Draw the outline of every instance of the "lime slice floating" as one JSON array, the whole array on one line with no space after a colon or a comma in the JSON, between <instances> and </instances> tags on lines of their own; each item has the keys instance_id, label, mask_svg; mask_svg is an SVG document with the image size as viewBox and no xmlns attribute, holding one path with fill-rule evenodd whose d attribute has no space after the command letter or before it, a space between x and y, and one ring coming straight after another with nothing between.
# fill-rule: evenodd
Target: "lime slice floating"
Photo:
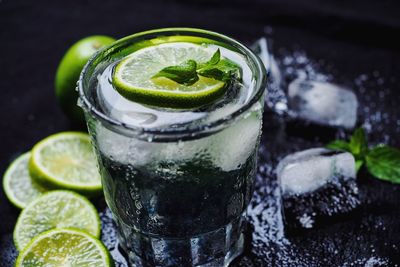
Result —
<instances>
[{"instance_id":1,"label":"lime slice floating","mask_svg":"<svg viewBox=\"0 0 400 267\"><path fill-rule=\"evenodd\" d=\"M51 188L69 189L77 191L83 194L92 195L100 193L102 188L101 181L94 152L88 135L76 132L65 132L49 136L36 144L32 150L32 154L29 165L31 176L41 183Z\"/></svg>"},{"instance_id":2,"label":"lime slice floating","mask_svg":"<svg viewBox=\"0 0 400 267\"><path fill-rule=\"evenodd\" d=\"M31 154L32 153L28 152L23 154L13 161L5 173L3 180L3 187L6 195L10 202L20 209L24 209L26 205L39 196L44 192L47 191L45 188L33 180L30 175L28 169L28 164Z\"/></svg>"},{"instance_id":3,"label":"lime slice floating","mask_svg":"<svg viewBox=\"0 0 400 267\"><path fill-rule=\"evenodd\" d=\"M21 212L14 230L14 242L17 248L20 252L28 244L30 240L41 233L54 228L66 228L70 227L84 230L92 235L96 237L100 237L100 220L96 209L86 198L74 192L61 190L56 190L44 194L33 201Z\"/></svg>"},{"instance_id":4,"label":"lime slice floating","mask_svg":"<svg viewBox=\"0 0 400 267\"><path fill-rule=\"evenodd\" d=\"M107 267L112 266L111 260L108 252L102 243L86 233L85 232L73 229L55 229L43 233L39 235L31 241L17 259L15 266L18 267L55 267L66 266L97 267Z\"/></svg>"},{"instance_id":5,"label":"lime slice floating","mask_svg":"<svg viewBox=\"0 0 400 267\"><path fill-rule=\"evenodd\" d=\"M141 49L131 54L118 63L113 76L113 83L120 94L129 100L162 107L179 108L191 108L203 105L212 102L224 94L226 87L224 82L209 78L202 77L195 83L189 86L183 85L166 78L151 78L163 68L173 65L177 65L190 59L199 62L204 62L208 61L215 51L205 46L186 42L173 42L156 45Z\"/></svg>"}]
</instances>

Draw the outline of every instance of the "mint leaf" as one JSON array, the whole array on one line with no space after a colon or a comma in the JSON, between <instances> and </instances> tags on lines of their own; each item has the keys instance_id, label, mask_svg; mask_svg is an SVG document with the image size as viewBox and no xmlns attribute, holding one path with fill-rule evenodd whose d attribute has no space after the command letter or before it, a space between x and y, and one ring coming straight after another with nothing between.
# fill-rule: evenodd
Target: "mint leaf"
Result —
<instances>
[{"instance_id":1,"label":"mint leaf","mask_svg":"<svg viewBox=\"0 0 400 267\"><path fill-rule=\"evenodd\" d=\"M238 79L241 75L240 72L240 68L238 65L227 59L221 59L217 64L209 66L206 66L198 70L198 74L205 77L211 78L222 81L229 81L235 75Z\"/></svg>"},{"instance_id":2,"label":"mint leaf","mask_svg":"<svg viewBox=\"0 0 400 267\"><path fill-rule=\"evenodd\" d=\"M240 66L228 59L222 59L218 64L219 67L222 71L230 76L229 78L232 78L230 77L235 76L237 79L241 77L242 75Z\"/></svg>"},{"instance_id":3,"label":"mint leaf","mask_svg":"<svg viewBox=\"0 0 400 267\"><path fill-rule=\"evenodd\" d=\"M366 157L366 165L369 172L377 178L394 183L400 184L400 150L395 148L390 147L385 145L381 145L374 148L370 151Z\"/></svg>"},{"instance_id":4,"label":"mint leaf","mask_svg":"<svg viewBox=\"0 0 400 267\"><path fill-rule=\"evenodd\" d=\"M206 77L211 78L222 81L224 80L225 74L223 71L216 67L206 67L204 68L199 70L198 73L200 75Z\"/></svg>"},{"instance_id":5,"label":"mint leaf","mask_svg":"<svg viewBox=\"0 0 400 267\"><path fill-rule=\"evenodd\" d=\"M197 65L196 61L192 60L188 60L177 66L171 66L164 68L152 77L152 78L163 77L170 79L180 84L183 84L189 86L193 84L198 81L199 78L196 71L197 67Z\"/></svg>"},{"instance_id":6,"label":"mint leaf","mask_svg":"<svg viewBox=\"0 0 400 267\"><path fill-rule=\"evenodd\" d=\"M211 65L216 65L220 60L220 49L218 48L216 52L213 55L211 59L207 62L206 61L206 65L210 66Z\"/></svg>"},{"instance_id":7,"label":"mint leaf","mask_svg":"<svg viewBox=\"0 0 400 267\"><path fill-rule=\"evenodd\" d=\"M363 159L367 153L368 151L368 146L364 129L360 128L356 129L351 138L349 143L349 147L351 152L357 160L358 159Z\"/></svg>"},{"instance_id":8,"label":"mint leaf","mask_svg":"<svg viewBox=\"0 0 400 267\"><path fill-rule=\"evenodd\" d=\"M336 140L326 145L326 147L330 149L346 151L351 152L350 146L349 143L342 140Z\"/></svg>"},{"instance_id":9,"label":"mint leaf","mask_svg":"<svg viewBox=\"0 0 400 267\"><path fill-rule=\"evenodd\" d=\"M220 53L220 49L217 49L217 50L212 56L210 60L204 63L199 63L197 67L198 70L201 69L208 67L210 67L217 64L220 60L221 55Z\"/></svg>"},{"instance_id":10,"label":"mint leaf","mask_svg":"<svg viewBox=\"0 0 400 267\"><path fill-rule=\"evenodd\" d=\"M350 143L347 142L342 140L336 140L326 145L326 147L330 149L337 150L346 151L352 153L350 146ZM356 172L358 172L362 166L364 162L363 159L357 159L356 158L355 163Z\"/></svg>"},{"instance_id":11,"label":"mint leaf","mask_svg":"<svg viewBox=\"0 0 400 267\"><path fill-rule=\"evenodd\" d=\"M327 148L348 151L355 157L356 170L358 172L365 162L369 172L378 179L400 184L400 149L392 148L386 145L381 145L369 150L365 131L361 128L357 128L353 134L349 142L341 140L336 140L326 145Z\"/></svg>"},{"instance_id":12,"label":"mint leaf","mask_svg":"<svg viewBox=\"0 0 400 267\"><path fill-rule=\"evenodd\" d=\"M234 76L239 79L241 76L241 69L238 65L231 61L227 59L221 59L221 54L220 49L218 49L207 62L198 64L195 60L190 60L186 61L179 65L166 67L153 76L152 78L163 77L170 79L180 84L183 84L189 86L193 84L199 80L198 75L226 82L232 79Z\"/></svg>"},{"instance_id":13,"label":"mint leaf","mask_svg":"<svg viewBox=\"0 0 400 267\"><path fill-rule=\"evenodd\" d=\"M356 129L351 137L350 141L348 142L341 140L336 140L326 145L327 148L346 151L351 152L356 158L357 159L363 159L367 153L368 151L368 146L364 129L360 128L359 128L357 129Z\"/></svg>"}]
</instances>

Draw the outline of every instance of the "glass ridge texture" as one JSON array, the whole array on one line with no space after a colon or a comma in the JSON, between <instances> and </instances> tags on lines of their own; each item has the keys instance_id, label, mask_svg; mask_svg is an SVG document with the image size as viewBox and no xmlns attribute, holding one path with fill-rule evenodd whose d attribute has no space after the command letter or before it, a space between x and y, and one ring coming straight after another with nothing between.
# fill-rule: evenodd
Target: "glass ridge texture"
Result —
<instances>
[{"instance_id":1,"label":"glass ridge texture","mask_svg":"<svg viewBox=\"0 0 400 267\"><path fill-rule=\"evenodd\" d=\"M261 134L265 84L266 80L264 67L260 61L249 49L232 39L220 34L198 29L180 28L171 28L145 32L126 37L94 55L83 70L78 85L80 96L80 105L84 110L88 128L97 156L106 201L118 226L119 241L132 266L226 266L243 251L244 215L253 193L253 185L256 172L257 152ZM202 122L151 128L130 124L112 117L100 108L93 94L97 78L107 67L153 40L160 42L172 42L176 36L185 36L206 38L238 54L244 59L250 74L249 88L240 88L250 92L248 99L236 109L212 120Z\"/></svg>"}]
</instances>

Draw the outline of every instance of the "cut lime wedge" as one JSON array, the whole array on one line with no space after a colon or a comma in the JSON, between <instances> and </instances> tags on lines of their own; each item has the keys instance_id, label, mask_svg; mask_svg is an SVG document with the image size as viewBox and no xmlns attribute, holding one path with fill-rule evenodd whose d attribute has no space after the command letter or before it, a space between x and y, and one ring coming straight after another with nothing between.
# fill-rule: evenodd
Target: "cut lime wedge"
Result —
<instances>
[{"instance_id":1,"label":"cut lime wedge","mask_svg":"<svg viewBox=\"0 0 400 267\"><path fill-rule=\"evenodd\" d=\"M23 154L13 161L8 168L4 175L3 182L3 187L6 195L10 202L20 209L23 209L29 203L34 199L41 195L43 192L47 191L45 188L33 180L30 175L28 169L28 164L31 154L32 153L28 152Z\"/></svg>"},{"instance_id":2,"label":"cut lime wedge","mask_svg":"<svg viewBox=\"0 0 400 267\"><path fill-rule=\"evenodd\" d=\"M193 60L197 62L206 62L214 54L214 50L205 46L186 42L173 42L156 45L141 49L131 54L120 61L115 69L113 77L113 83L120 94L129 100L162 107L181 108L188 108L200 106L212 102L225 93L226 87L224 82L209 78L202 77L195 83L189 86L183 85L166 78L151 78L163 68L174 65L178 65L188 60Z\"/></svg>"},{"instance_id":3,"label":"cut lime wedge","mask_svg":"<svg viewBox=\"0 0 400 267\"><path fill-rule=\"evenodd\" d=\"M43 233L34 238L27 246L17 259L15 266L18 267L68 267L76 266L83 267L110 267L112 265L109 253L102 243L86 233L85 232L73 229L55 229Z\"/></svg>"},{"instance_id":4,"label":"cut lime wedge","mask_svg":"<svg viewBox=\"0 0 400 267\"><path fill-rule=\"evenodd\" d=\"M91 195L100 193L102 188L101 181L94 152L88 135L76 132L65 132L49 136L35 145L32 150L32 154L29 165L29 169L32 177L41 183L51 188L68 189L77 191L83 194Z\"/></svg>"},{"instance_id":5,"label":"cut lime wedge","mask_svg":"<svg viewBox=\"0 0 400 267\"><path fill-rule=\"evenodd\" d=\"M20 252L29 243L32 238L45 231L56 228L66 228L70 227L84 230L92 235L96 237L100 237L100 220L97 211L93 205L85 198L76 193L70 191L56 190L44 194L33 201L21 212L14 230L14 242L17 248Z\"/></svg>"}]
</instances>

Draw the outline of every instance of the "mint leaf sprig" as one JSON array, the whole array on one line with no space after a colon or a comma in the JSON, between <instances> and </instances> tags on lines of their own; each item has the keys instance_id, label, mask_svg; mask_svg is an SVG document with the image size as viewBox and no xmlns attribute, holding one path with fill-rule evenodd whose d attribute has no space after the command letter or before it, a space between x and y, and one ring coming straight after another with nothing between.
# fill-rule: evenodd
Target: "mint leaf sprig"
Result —
<instances>
[{"instance_id":1,"label":"mint leaf sprig","mask_svg":"<svg viewBox=\"0 0 400 267\"><path fill-rule=\"evenodd\" d=\"M193 84L199 80L199 78L196 71L197 69L197 65L196 61L192 60L188 60L177 66L171 66L164 68L152 77L152 78L163 77L170 79L180 84L188 85L192 85Z\"/></svg>"},{"instance_id":2,"label":"mint leaf sprig","mask_svg":"<svg viewBox=\"0 0 400 267\"><path fill-rule=\"evenodd\" d=\"M365 132L362 128L358 128L353 134L348 142L341 140L336 140L328 144L326 147L332 149L347 151L353 154L355 158L357 171L365 164L369 172L376 178L394 183L400 184L400 150L383 144L374 147L370 149L368 145Z\"/></svg>"},{"instance_id":3,"label":"mint leaf sprig","mask_svg":"<svg viewBox=\"0 0 400 267\"><path fill-rule=\"evenodd\" d=\"M218 49L207 62L203 63L199 63L194 60L188 60L178 65L171 66L164 68L157 73L151 78L164 77L170 79L180 84L188 86L192 85L199 80L199 75L202 76L226 82L232 79L233 76L240 77L241 70L239 66L235 63L226 58L221 59L221 54L220 49Z\"/></svg>"}]
</instances>

